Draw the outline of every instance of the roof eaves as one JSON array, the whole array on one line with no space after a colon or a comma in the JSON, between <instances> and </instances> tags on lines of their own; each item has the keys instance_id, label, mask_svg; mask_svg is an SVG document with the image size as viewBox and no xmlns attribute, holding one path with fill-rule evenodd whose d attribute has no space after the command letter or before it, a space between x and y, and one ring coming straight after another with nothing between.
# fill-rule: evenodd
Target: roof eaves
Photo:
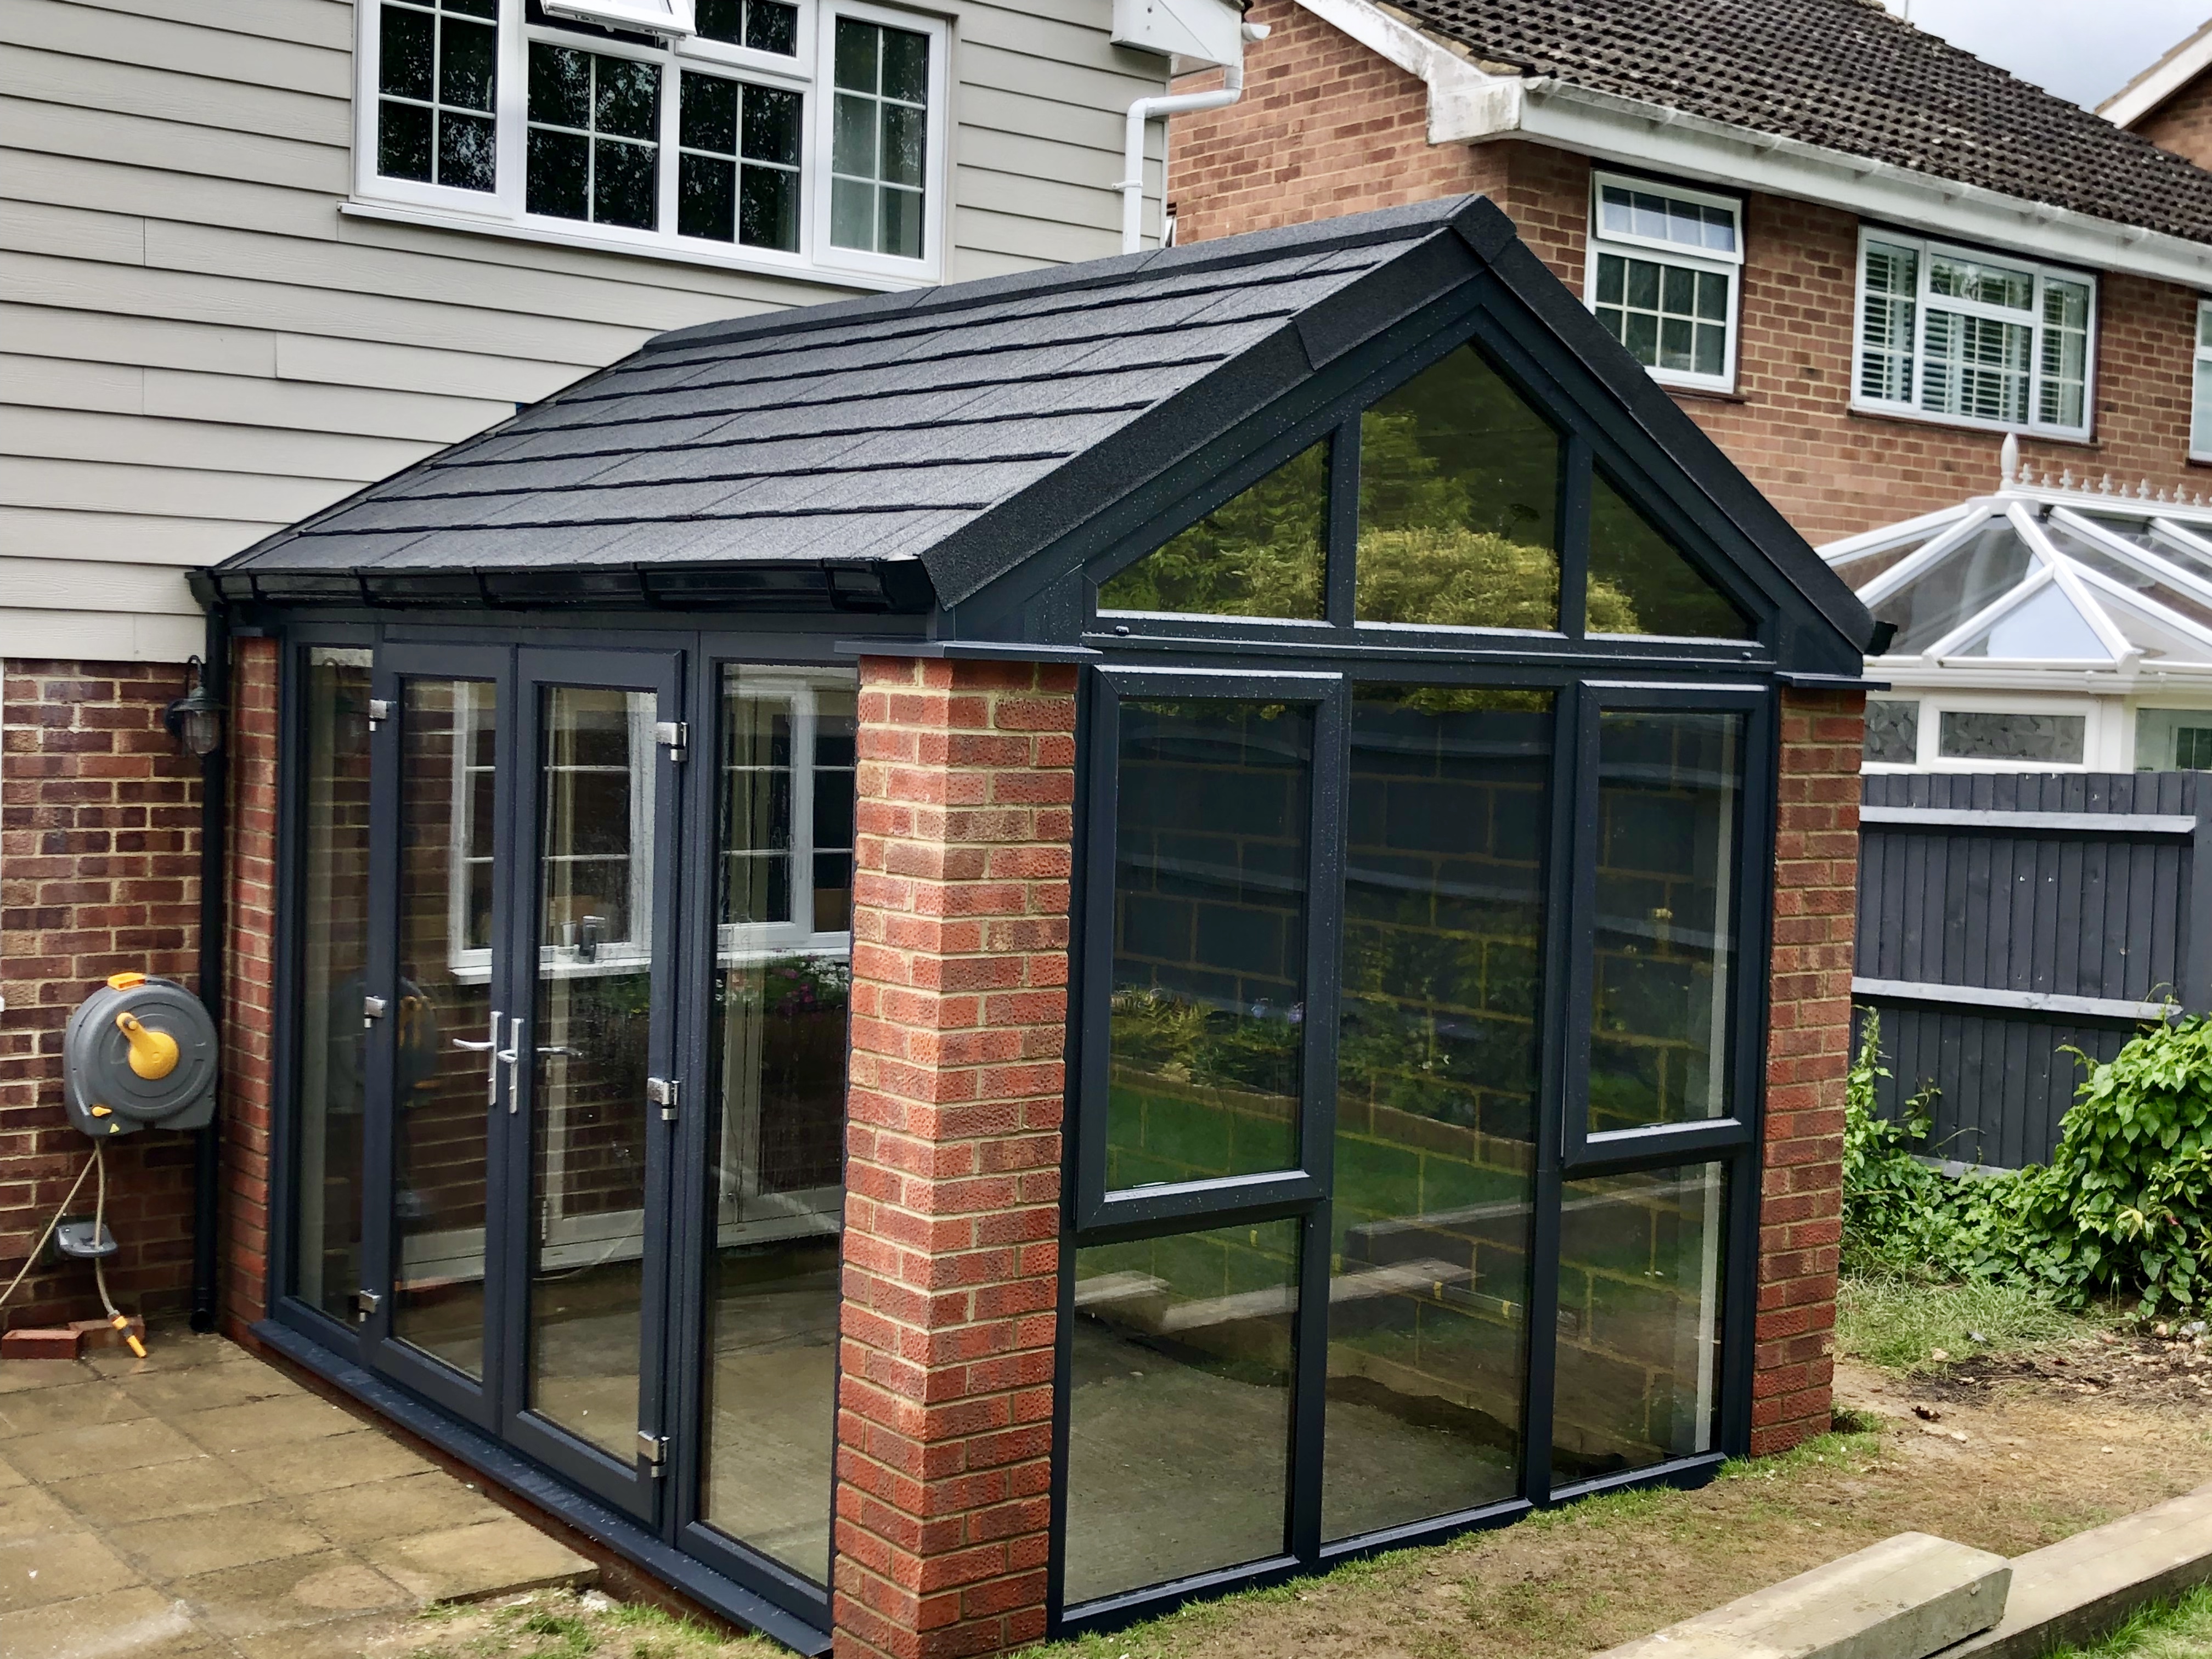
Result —
<instances>
[{"instance_id":1,"label":"roof eaves","mask_svg":"<svg viewBox=\"0 0 2212 1659\"><path fill-rule=\"evenodd\" d=\"M2212 21L2208 21L2097 106L2095 112L2123 129L2131 129L2212 64Z\"/></svg>"}]
</instances>

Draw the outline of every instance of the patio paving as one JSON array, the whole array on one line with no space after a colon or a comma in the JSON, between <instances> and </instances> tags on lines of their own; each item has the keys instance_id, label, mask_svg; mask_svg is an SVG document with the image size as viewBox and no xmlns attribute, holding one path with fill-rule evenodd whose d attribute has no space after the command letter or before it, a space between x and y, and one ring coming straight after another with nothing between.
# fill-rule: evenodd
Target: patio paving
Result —
<instances>
[{"instance_id":1,"label":"patio paving","mask_svg":"<svg viewBox=\"0 0 2212 1659\"><path fill-rule=\"evenodd\" d=\"M224 1339L157 1329L142 1361L118 1349L75 1361L0 1361L0 1654L9 1659L131 1659L131 1656L209 1656L210 1659L308 1659L376 1650L419 1607L552 1584L582 1585L596 1577L593 1565L455 1477Z\"/></svg>"}]
</instances>

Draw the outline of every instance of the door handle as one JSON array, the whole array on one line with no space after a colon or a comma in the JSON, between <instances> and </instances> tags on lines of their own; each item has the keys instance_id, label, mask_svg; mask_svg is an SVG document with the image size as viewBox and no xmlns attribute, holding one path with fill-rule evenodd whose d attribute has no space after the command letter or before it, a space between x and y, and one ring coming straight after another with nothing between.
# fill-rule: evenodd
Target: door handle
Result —
<instances>
[{"instance_id":1,"label":"door handle","mask_svg":"<svg viewBox=\"0 0 2212 1659\"><path fill-rule=\"evenodd\" d=\"M509 1047L502 1050L495 1048L493 1055L494 1098L496 1095L496 1067L502 1061L507 1067L507 1111L512 1115L519 1111L519 1078L526 1020L520 1015L512 1018L509 1036Z\"/></svg>"},{"instance_id":2,"label":"door handle","mask_svg":"<svg viewBox=\"0 0 2212 1659\"><path fill-rule=\"evenodd\" d=\"M498 1042L502 1016L500 1011L493 1010L489 1017L489 1040L480 1041L453 1037L450 1039L455 1048L466 1051L491 1054L487 1076L488 1105L496 1105L498 1091Z\"/></svg>"}]
</instances>

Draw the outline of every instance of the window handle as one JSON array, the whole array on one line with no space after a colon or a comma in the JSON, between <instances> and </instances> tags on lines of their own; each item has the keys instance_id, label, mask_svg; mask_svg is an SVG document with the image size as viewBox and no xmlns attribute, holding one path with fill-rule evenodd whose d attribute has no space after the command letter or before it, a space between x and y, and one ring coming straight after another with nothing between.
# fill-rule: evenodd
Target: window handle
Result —
<instances>
[{"instance_id":1,"label":"window handle","mask_svg":"<svg viewBox=\"0 0 2212 1659\"><path fill-rule=\"evenodd\" d=\"M519 1077L524 1043L525 1019L520 1015L512 1018L508 1048L494 1052L495 1095L496 1088L495 1078L497 1064L504 1062L507 1068L507 1111L512 1115L519 1111Z\"/></svg>"},{"instance_id":2,"label":"window handle","mask_svg":"<svg viewBox=\"0 0 2212 1659\"><path fill-rule=\"evenodd\" d=\"M479 1041L453 1037L450 1039L455 1048L470 1052L489 1053L492 1057L488 1065L487 1085L487 1105L496 1105L498 1094L498 1042L502 1016L500 1011L495 1010L490 1012L488 1040Z\"/></svg>"}]
</instances>

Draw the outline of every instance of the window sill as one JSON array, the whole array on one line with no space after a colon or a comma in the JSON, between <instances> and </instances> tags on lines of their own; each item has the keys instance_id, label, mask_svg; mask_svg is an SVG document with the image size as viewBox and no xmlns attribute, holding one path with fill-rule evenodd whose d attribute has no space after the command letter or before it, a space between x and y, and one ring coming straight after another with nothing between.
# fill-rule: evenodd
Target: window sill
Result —
<instances>
[{"instance_id":1,"label":"window sill","mask_svg":"<svg viewBox=\"0 0 2212 1659\"><path fill-rule=\"evenodd\" d=\"M2094 450L2100 447L2094 433L2069 433L2041 427L2013 425L1962 417L1908 411L1888 407L1865 404L1854 400L1847 404L1847 413L1850 417L1894 422L1916 426L1931 426L2000 436L2014 435L2021 438Z\"/></svg>"},{"instance_id":2,"label":"window sill","mask_svg":"<svg viewBox=\"0 0 2212 1659\"><path fill-rule=\"evenodd\" d=\"M1656 383L1674 398L1733 404L1747 404L1752 401L1747 395L1736 391L1668 383L1654 377Z\"/></svg>"},{"instance_id":3,"label":"window sill","mask_svg":"<svg viewBox=\"0 0 2212 1659\"><path fill-rule=\"evenodd\" d=\"M471 216L436 209L354 198L341 203L341 216L632 258L650 262L684 264L864 292L897 291L934 285L931 276L896 276L877 272L757 258L684 246L648 246L592 234L587 228L574 232Z\"/></svg>"}]
</instances>

